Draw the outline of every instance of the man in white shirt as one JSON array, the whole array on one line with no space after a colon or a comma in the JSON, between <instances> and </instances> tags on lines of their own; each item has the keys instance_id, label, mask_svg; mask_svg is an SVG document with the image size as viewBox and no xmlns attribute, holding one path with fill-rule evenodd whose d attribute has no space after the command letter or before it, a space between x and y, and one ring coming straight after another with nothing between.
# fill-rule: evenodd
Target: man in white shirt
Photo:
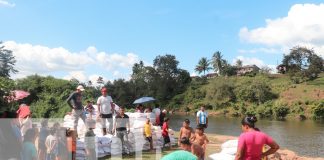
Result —
<instances>
[{"instance_id":1,"label":"man in white shirt","mask_svg":"<svg viewBox=\"0 0 324 160\"><path fill-rule=\"evenodd\" d=\"M108 132L109 133L111 133L112 130L113 120L112 116L114 111L114 106L113 101L111 97L107 95L108 90L105 87L101 89L102 96L99 97L97 101L98 111L98 117L96 118L99 118L99 115L102 119L102 127L103 135L105 135L107 134L106 123L107 119L109 123Z\"/></svg>"},{"instance_id":2,"label":"man in white shirt","mask_svg":"<svg viewBox=\"0 0 324 160\"><path fill-rule=\"evenodd\" d=\"M156 104L156 105L152 112L156 115L155 116L156 120L155 125L159 125L161 122L160 117L161 111L159 107L160 106Z\"/></svg>"},{"instance_id":3,"label":"man in white shirt","mask_svg":"<svg viewBox=\"0 0 324 160\"><path fill-rule=\"evenodd\" d=\"M198 126L200 126L204 128L207 128L208 126L208 114L205 110L205 108L203 105L200 110L197 112L197 116L196 121Z\"/></svg>"}]
</instances>

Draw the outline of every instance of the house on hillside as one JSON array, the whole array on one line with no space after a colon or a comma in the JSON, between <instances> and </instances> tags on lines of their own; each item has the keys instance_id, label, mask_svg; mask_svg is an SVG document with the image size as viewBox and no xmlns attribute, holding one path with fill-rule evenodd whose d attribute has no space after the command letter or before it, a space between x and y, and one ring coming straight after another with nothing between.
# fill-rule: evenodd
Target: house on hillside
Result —
<instances>
[{"instance_id":1,"label":"house on hillside","mask_svg":"<svg viewBox=\"0 0 324 160\"><path fill-rule=\"evenodd\" d=\"M287 70L287 69L286 65L282 64L278 65L276 68L278 73L285 74Z\"/></svg>"},{"instance_id":2,"label":"house on hillside","mask_svg":"<svg viewBox=\"0 0 324 160\"><path fill-rule=\"evenodd\" d=\"M237 69L237 75L240 76L250 73L254 73L252 72L256 73L260 71L260 68L255 65L248 65L240 67Z\"/></svg>"},{"instance_id":3,"label":"house on hillside","mask_svg":"<svg viewBox=\"0 0 324 160\"><path fill-rule=\"evenodd\" d=\"M209 79L214 78L218 76L218 74L216 73L209 73L206 75L207 79Z\"/></svg>"},{"instance_id":4,"label":"house on hillside","mask_svg":"<svg viewBox=\"0 0 324 160\"><path fill-rule=\"evenodd\" d=\"M191 79L195 79L199 78L199 76L190 76Z\"/></svg>"}]
</instances>

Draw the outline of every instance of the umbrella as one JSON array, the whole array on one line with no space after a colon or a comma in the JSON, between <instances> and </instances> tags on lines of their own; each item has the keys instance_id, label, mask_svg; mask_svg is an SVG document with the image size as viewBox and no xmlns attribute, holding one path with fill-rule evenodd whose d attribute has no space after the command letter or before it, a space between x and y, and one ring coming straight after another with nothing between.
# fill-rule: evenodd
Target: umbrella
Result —
<instances>
[{"instance_id":1,"label":"umbrella","mask_svg":"<svg viewBox=\"0 0 324 160\"><path fill-rule=\"evenodd\" d=\"M138 99L133 102L133 104L138 104L151 102L156 100L152 97L142 97Z\"/></svg>"},{"instance_id":2,"label":"umbrella","mask_svg":"<svg viewBox=\"0 0 324 160\"><path fill-rule=\"evenodd\" d=\"M13 99L18 100L19 100L24 98L30 95L30 93L25 91L19 90L14 90L13 93L15 98Z\"/></svg>"}]
</instances>

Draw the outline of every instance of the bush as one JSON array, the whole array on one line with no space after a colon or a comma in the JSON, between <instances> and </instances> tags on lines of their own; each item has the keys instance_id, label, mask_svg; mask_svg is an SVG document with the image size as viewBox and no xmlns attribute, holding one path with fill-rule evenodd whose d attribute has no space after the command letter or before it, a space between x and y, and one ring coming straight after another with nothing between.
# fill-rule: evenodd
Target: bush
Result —
<instances>
[{"instance_id":1,"label":"bush","mask_svg":"<svg viewBox=\"0 0 324 160\"><path fill-rule=\"evenodd\" d=\"M284 119L289 112L290 111L288 106L285 104L280 103L276 104L273 108L273 111L276 118L280 119Z\"/></svg>"},{"instance_id":2,"label":"bush","mask_svg":"<svg viewBox=\"0 0 324 160\"><path fill-rule=\"evenodd\" d=\"M218 81L214 81L210 86L207 91L207 95L206 96L208 101L212 102L213 103L217 103L221 104L230 102L234 102L236 98L234 92L233 93L234 87L234 86L232 82L228 80L219 78Z\"/></svg>"},{"instance_id":3,"label":"bush","mask_svg":"<svg viewBox=\"0 0 324 160\"><path fill-rule=\"evenodd\" d=\"M245 115L248 116L255 116L257 114L256 110L256 106L253 105L249 107L246 109Z\"/></svg>"},{"instance_id":4,"label":"bush","mask_svg":"<svg viewBox=\"0 0 324 160\"><path fill-rule=\"evenodd\" d=\"M269 84L268 85L268 80L263 78L264 77L257 77L250 81L246 81L238 85L235 90L236 96L239 100L244 101L261 104L276 97L276 95L275 94L271 92L271 88Z\"/></svg>"},{"instance_id":5,"label":"bush","mask_svg":"<svg viewBox=\"0 0 324 160\"><path fill-rule=\"evenodd\" d=\"M239 108L239 112L241 115L245 115L247 109L245 108L248 108L244 105L241 105Z\"/></svg>"},{"instance_id":6,"label":"bush","mask_svg":"<svg viewBox=\"0 0 324 160\"><path fill-rule=\"evenodd\" d=\"M313 118L316 119L323 119L324 117L324 102L322 101L321 103L316 106L312 108L313 112Z\"/></svg>"},{"instance_id":7,"label":"bush","mask_svg":"<svg viewBox=\"0 0 324 160\"><path fill-rule=\"evenodd\" d=\"M273 111L272 106L273 108L273 102L271 101L267 101L267 102L257 108L257 114L258 114L260 118L269 118L273 116Z\"/></svg>"},{"instance_id":8,"label":"bush","mask_svg":"<svg viewBox=\"0 0 324 160\"><path fill-rule=\"evenodd\" d=\"M291 112L297 114L302 114L304 112L304 108L300 105L294 105L296 106L292 107Z\"/></svg>"}]
</instances>

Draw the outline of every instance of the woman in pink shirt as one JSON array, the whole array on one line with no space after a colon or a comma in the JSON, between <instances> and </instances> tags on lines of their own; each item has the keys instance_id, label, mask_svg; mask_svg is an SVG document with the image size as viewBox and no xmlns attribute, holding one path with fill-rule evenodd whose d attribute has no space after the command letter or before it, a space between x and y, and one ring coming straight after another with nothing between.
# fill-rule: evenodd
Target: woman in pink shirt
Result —
<instances>
[{"instance_id":1,"label":"woman in pink shirt","mask_svg":"<svg viewBox=\"0 0 324 160\"><path fill-rule=\"evenodd\" d=\"M242 129L243 133L239 137L237 153L235 159L236 160L261 160L262 158L274 153L279 149L279 145L270 137L264 133L256 130L255 127L255 123L257 122L257 118L253 116L254 117L245 117L242 121ZM264 145L267 145L271 148L262 154L262 149Z\"/></svg>"}]
</instances>

